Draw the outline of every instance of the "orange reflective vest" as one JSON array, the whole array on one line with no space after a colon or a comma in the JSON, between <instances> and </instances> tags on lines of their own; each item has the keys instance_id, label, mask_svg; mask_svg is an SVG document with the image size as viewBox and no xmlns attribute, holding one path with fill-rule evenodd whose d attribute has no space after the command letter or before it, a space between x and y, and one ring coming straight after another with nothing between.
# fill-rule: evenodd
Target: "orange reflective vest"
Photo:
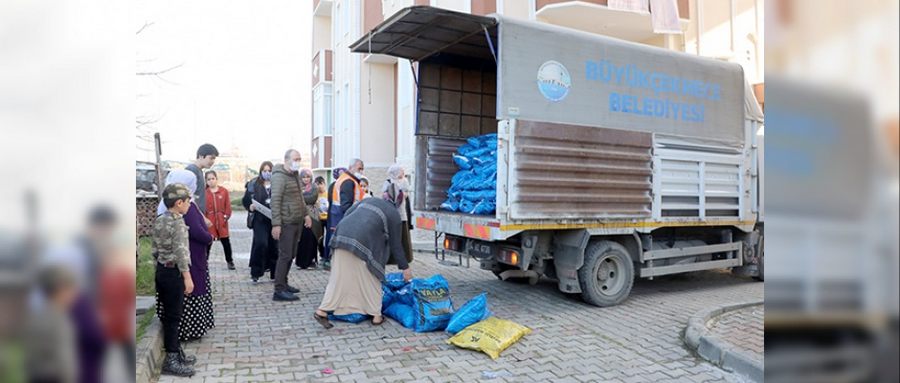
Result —
<instances>
[{"instance_id":1,"label":"orange reflective vest","mask_svg":"<svg viewBox=\"0 0 900 383\"><path fill-rule=\"evenodd\" d=\"M354 187L354 199L353 203L359 202L364 198L364 194L357 180L352 177L347 173L343 173L334 184L332 191L332 204L338 207L341 203L340 196L341 187L344 182L349 181L353 183Z\"/></svg>"}]
</instances>

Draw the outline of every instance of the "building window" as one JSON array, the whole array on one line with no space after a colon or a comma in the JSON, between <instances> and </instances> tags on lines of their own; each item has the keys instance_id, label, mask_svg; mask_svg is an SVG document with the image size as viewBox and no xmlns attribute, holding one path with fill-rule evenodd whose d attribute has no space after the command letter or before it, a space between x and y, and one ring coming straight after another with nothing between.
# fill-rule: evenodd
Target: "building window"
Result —
<instances>
[{"instance_id":1,"label":"building window","mask_svg":"<svg viewBox=\"0 0 900 383\"><path fill-rule=\"evenodd\" d=\"M324 84L323 88L322 117L323 115L322 127L323 135L333 135L332 103L331 84Z\"/></svg>"},{"instance_id":2,"label":"building window","mask_svg":"<svg viewBox=\"0 0 900 383\"><path fill-rule=\"evenodd\" d=\"M343 8L340 2L335 3L335 8L336 16L334 25L335 33L335 37L339 37L343 36L343 22L342 24L343 18ZM334 40L336 41L339 39L335 38Z\"/></svg>"},{"instance_id":3,"label":"building window","mask_svg":"<svg viewBox=\"0 0 900 383\"><path fill-rule=\"evenodd\" d=\"M313 108L314 118L313 123L314 137L320 137L324 135L331 135L333 131L332 110L332 105L331 84L324 83L316 87L313 96Z\"/></svg>"}]
</instances>

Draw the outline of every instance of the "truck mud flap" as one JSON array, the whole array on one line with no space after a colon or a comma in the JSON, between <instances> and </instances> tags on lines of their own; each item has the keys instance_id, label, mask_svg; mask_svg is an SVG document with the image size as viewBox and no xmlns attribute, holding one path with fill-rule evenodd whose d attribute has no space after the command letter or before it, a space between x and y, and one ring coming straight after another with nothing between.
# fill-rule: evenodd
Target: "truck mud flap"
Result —
<instances>
[{"instance_id":1,"label":"truck mud flap","mask_svg":"<svg viewBox=\"0 0 900 383\"><path fill-rule=\"evenodd\" d=\"M581 290L578 278L578 271L582 266L584 262L584 251L591 236L586 229L560 231L554 235L554 241L553 250L554 262L560 290L567 293L580 293Z\"/></svg>"}]
</instances>

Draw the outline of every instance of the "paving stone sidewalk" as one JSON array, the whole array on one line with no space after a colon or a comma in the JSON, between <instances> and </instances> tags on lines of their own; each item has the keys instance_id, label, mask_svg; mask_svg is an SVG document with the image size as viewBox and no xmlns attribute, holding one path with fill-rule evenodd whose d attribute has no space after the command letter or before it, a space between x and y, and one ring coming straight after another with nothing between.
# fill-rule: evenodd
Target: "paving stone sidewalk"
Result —
<instances>
[{"instance_id":1,"label":"paving stone sidewalk","mask_svg":"<svg viewBox=\"0 0 900 383\"><path fill-rule=\"evenodd\" d=\"M764 306L758 305L727 312L717 317L707 324L710 334L720 339L736 350L749 356L754 360L762 363L764 358Z\"/></svg>"},{"instance_id":2,"label":"paving stone sidewalk","mask_svg":"<svg viewBox=\"0 0 900 383\"><path fill-rule=\"evenodd\" d=\"M247 264L251 233L243 226L244 218L238 213L232 218L232 238L238 270L227 270L220 244L214 244L210 259L217 328L212 329L201 341L185 344L186 352L198 355L197 374L189 381L217 382L307 381L320 382L392 382L396 381L455 382L481 381L492 374L500 376L489 381L528 382L553 382L743 381L739 378L697 358L684 347L681 337L690 315L708 306L763 298L763 284L721 272L705 272L637 281L629 299L618 307L598 308L558 291L553 281L541 281L536 287L499 281L492 273L476 268L442 266L430 253L417 253L413 266L414 275L421 277L442 273L449 282L456 307L485 290L494 315L531 327L534 331L504 352L496 362L484 354L456 348L444 343L448 336L443 332L417 334L390 320L382 327L337 323L334 329L326 331L311 318L327 283L328 273L320 270L291 270L290 283L300 289L300 300L292 303L272 302L272 282L251 283ZM161 376L159 382L188 381Z\"/></svg>"}]
</instances>

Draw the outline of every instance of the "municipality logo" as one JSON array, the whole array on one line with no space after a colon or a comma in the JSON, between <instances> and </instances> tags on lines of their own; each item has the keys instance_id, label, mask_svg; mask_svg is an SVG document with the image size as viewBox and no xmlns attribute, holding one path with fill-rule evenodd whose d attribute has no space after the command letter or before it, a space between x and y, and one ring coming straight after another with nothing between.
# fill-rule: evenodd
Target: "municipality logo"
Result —
<instances>
[{"instance_id":1,"label":"municipality logo","mask_svg":"<svg viewBox=\"0 0 900 383\"><path fill-rule=\"evenodd\" d=\"M566 97L569 91L571 84L571 78L565 66L558 62L550 60L542 64L537 73L537 83L540 93L548 100L554 102L560 101Z\"/></svg>"}]
</instances>

